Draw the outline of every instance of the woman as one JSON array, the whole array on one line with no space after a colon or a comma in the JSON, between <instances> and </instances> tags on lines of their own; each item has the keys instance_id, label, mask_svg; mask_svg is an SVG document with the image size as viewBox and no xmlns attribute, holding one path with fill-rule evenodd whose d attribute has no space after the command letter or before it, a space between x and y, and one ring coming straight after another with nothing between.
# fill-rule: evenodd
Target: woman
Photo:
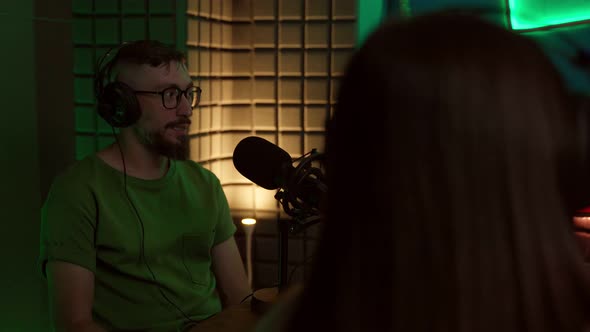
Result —
<instances>
[{"instance_id":1,"label":"woman","mask_svg":"<svg viewBox=\"0 0 590 332\"><path fill-rule=\"evenodd\" d=\"M550 61L533 41L493 24L460 14L434 14L399 22L391 22L378 29L352 58L341 86L337 109L328 124L326 148L329 191L324 232L311 280L280 322L262 322L286 331L584 331L590 313L589 282L568 222L578 202L583 163L576 137L575 115L563 82Z\"/></svg>"}]
</instances>

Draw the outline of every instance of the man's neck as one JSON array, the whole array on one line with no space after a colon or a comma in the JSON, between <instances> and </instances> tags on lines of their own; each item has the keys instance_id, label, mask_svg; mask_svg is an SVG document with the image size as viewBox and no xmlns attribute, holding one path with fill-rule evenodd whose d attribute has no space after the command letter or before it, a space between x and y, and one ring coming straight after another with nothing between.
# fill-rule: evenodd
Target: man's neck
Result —
<instances>
[{"instance_id":1,"label":"man's neck","mask_svg":"<svg viewBox=\"0 0 590 332\"><path fill-rule=\"evenodd\" d=\"M126 171L127 175L147 180L158 179L162 177L167 173L169 166L169 158L166 157L149 150L144 146L138 142L126 140L121 134L117 142L97 154L111 166L121 171ZM124 158L124 164L121 158L122 151Z\"/></svg>"}]
</instances>

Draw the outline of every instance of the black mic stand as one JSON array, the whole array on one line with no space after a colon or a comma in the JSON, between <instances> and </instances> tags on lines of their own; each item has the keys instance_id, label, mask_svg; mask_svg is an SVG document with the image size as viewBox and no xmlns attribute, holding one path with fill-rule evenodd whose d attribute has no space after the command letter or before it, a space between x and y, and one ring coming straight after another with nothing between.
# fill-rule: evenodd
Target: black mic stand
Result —
<instances>
[{"instance_id":1,"label":"black mic stand","mask_svg":"<svg viewBox=\"0 0 590 332\"><path fill-rule=\"evenodd\" d=\"M288 238L289 234L290 224L287 220L281 219L279 215L278 221L279 237L278 245L279 249L279 260L278 281L279 279L278 288L278 292L280 293L284 291L287 285L288 281Z\"/></svg>"},{"instance_id":2,"label":"black mic stand","mask_svg":"<svg viewBox=\"0 0 590 332\"><path fill-rule=\"evenodd\" d=\"M278 215L279 242L278 240L279 252L278 287L266 288L258 290L253 293L251 305L252 305L252 310L260 314L267 312L278 296L287 289L288 283L288 240L289 234L296 234L302 231L308 227L319 222L320 218L314 211L305 213L301 210L298 210L286 208L285 211L293 218L289 219L282 219ZM282 204L288 204L284 200L280 199L282 191L279 191L276 196Z\"/></svg>"},{"instance_id":3,"label":"black mic stand","mask_svg":"<svg viewBox=\"0 0 590 332\"><path fill-rule=\"evenodd\" d=\"M312 215L302 219L298 217L293 217L291 220L279 219L278 223L279 231L279 272L278 276L279 281L278 288L279 293L285 290L288 285L288 238L289 234L296 234L302 231L308 227L320 221L320 216Z\"/></svg>"},{"instance_id":4,"label":"black mic stand","mask_svg":"<svg viewBox=\"0 0 590 332\"><path fill-rule=\"evenodd\" d=\"M288 285L288 240L289 234L296 234L302 231L308 227L320 221L318 204L319 197L315 197L316 201L307 203L301 200L298 195L301 188L301 182L305 179L311 181L308 185L317 186L322 193L326 192L327 188L322 181L323 175L320 169L312 167L312 161L323 159L323 154L317 153L314 148L310 153L303 156L301 161L295 170L294 181L286 187L293 189L297 188L295 192L291 192L284 187L278 190L275 197L283 208L283 210L292 218L287 220L281 218L279 213L277 220L279 232L279 239L278 244L279 250L278 287L261 289L254 292L252 302L252 309L259 313L265 313L281 292L285 291Z\"/></svg>"}]
</instances>

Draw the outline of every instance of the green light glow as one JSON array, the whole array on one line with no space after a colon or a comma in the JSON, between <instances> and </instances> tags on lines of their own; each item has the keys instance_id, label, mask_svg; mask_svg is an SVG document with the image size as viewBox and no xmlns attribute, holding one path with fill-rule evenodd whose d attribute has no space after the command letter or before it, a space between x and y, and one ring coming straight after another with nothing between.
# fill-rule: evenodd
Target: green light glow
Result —
<instances>
[{"instance_id":1,"label":"green light glow","mask_svg":"<svg viewBox=\"0 0 590 332\"><path fill-rule=\"evenodd\" d=\"M357 0L357 47L360 47L368 36L379 26L382 21L385 14L385 0Z\"/></svg>"},{"instance_id":2,"label":"green light glow","mask_svg":"<svg viewBox=\"0 0 590 332\"><path fill-rule=\"evenodd\" d=\"M537 29L543 27L560 25L586 21L590 21L590 1L584 0L553 0L549 1L529 0L509 0L512 29L519 30Z\"/></svg>"}]
</instances>

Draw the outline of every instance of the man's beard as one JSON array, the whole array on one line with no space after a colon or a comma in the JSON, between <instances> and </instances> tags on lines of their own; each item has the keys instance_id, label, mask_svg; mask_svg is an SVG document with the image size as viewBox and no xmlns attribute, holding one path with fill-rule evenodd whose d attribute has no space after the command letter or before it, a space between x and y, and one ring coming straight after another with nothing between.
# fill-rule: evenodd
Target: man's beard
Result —
<instances>
[{"instance_id":1,"label":"man's beard","mask_svg":"<svg viewBox=\"0 0 590 332\"><path fill-rule=\"evenodd\" d=\"M188 135L179 136L176 143L168 142L164 136L166 128L164 131L141 131L135 126L135 133L139 139L140 143L151 151L174 160L187 160L190 156L190 144Z\"/></svg>"}]
</instances>

